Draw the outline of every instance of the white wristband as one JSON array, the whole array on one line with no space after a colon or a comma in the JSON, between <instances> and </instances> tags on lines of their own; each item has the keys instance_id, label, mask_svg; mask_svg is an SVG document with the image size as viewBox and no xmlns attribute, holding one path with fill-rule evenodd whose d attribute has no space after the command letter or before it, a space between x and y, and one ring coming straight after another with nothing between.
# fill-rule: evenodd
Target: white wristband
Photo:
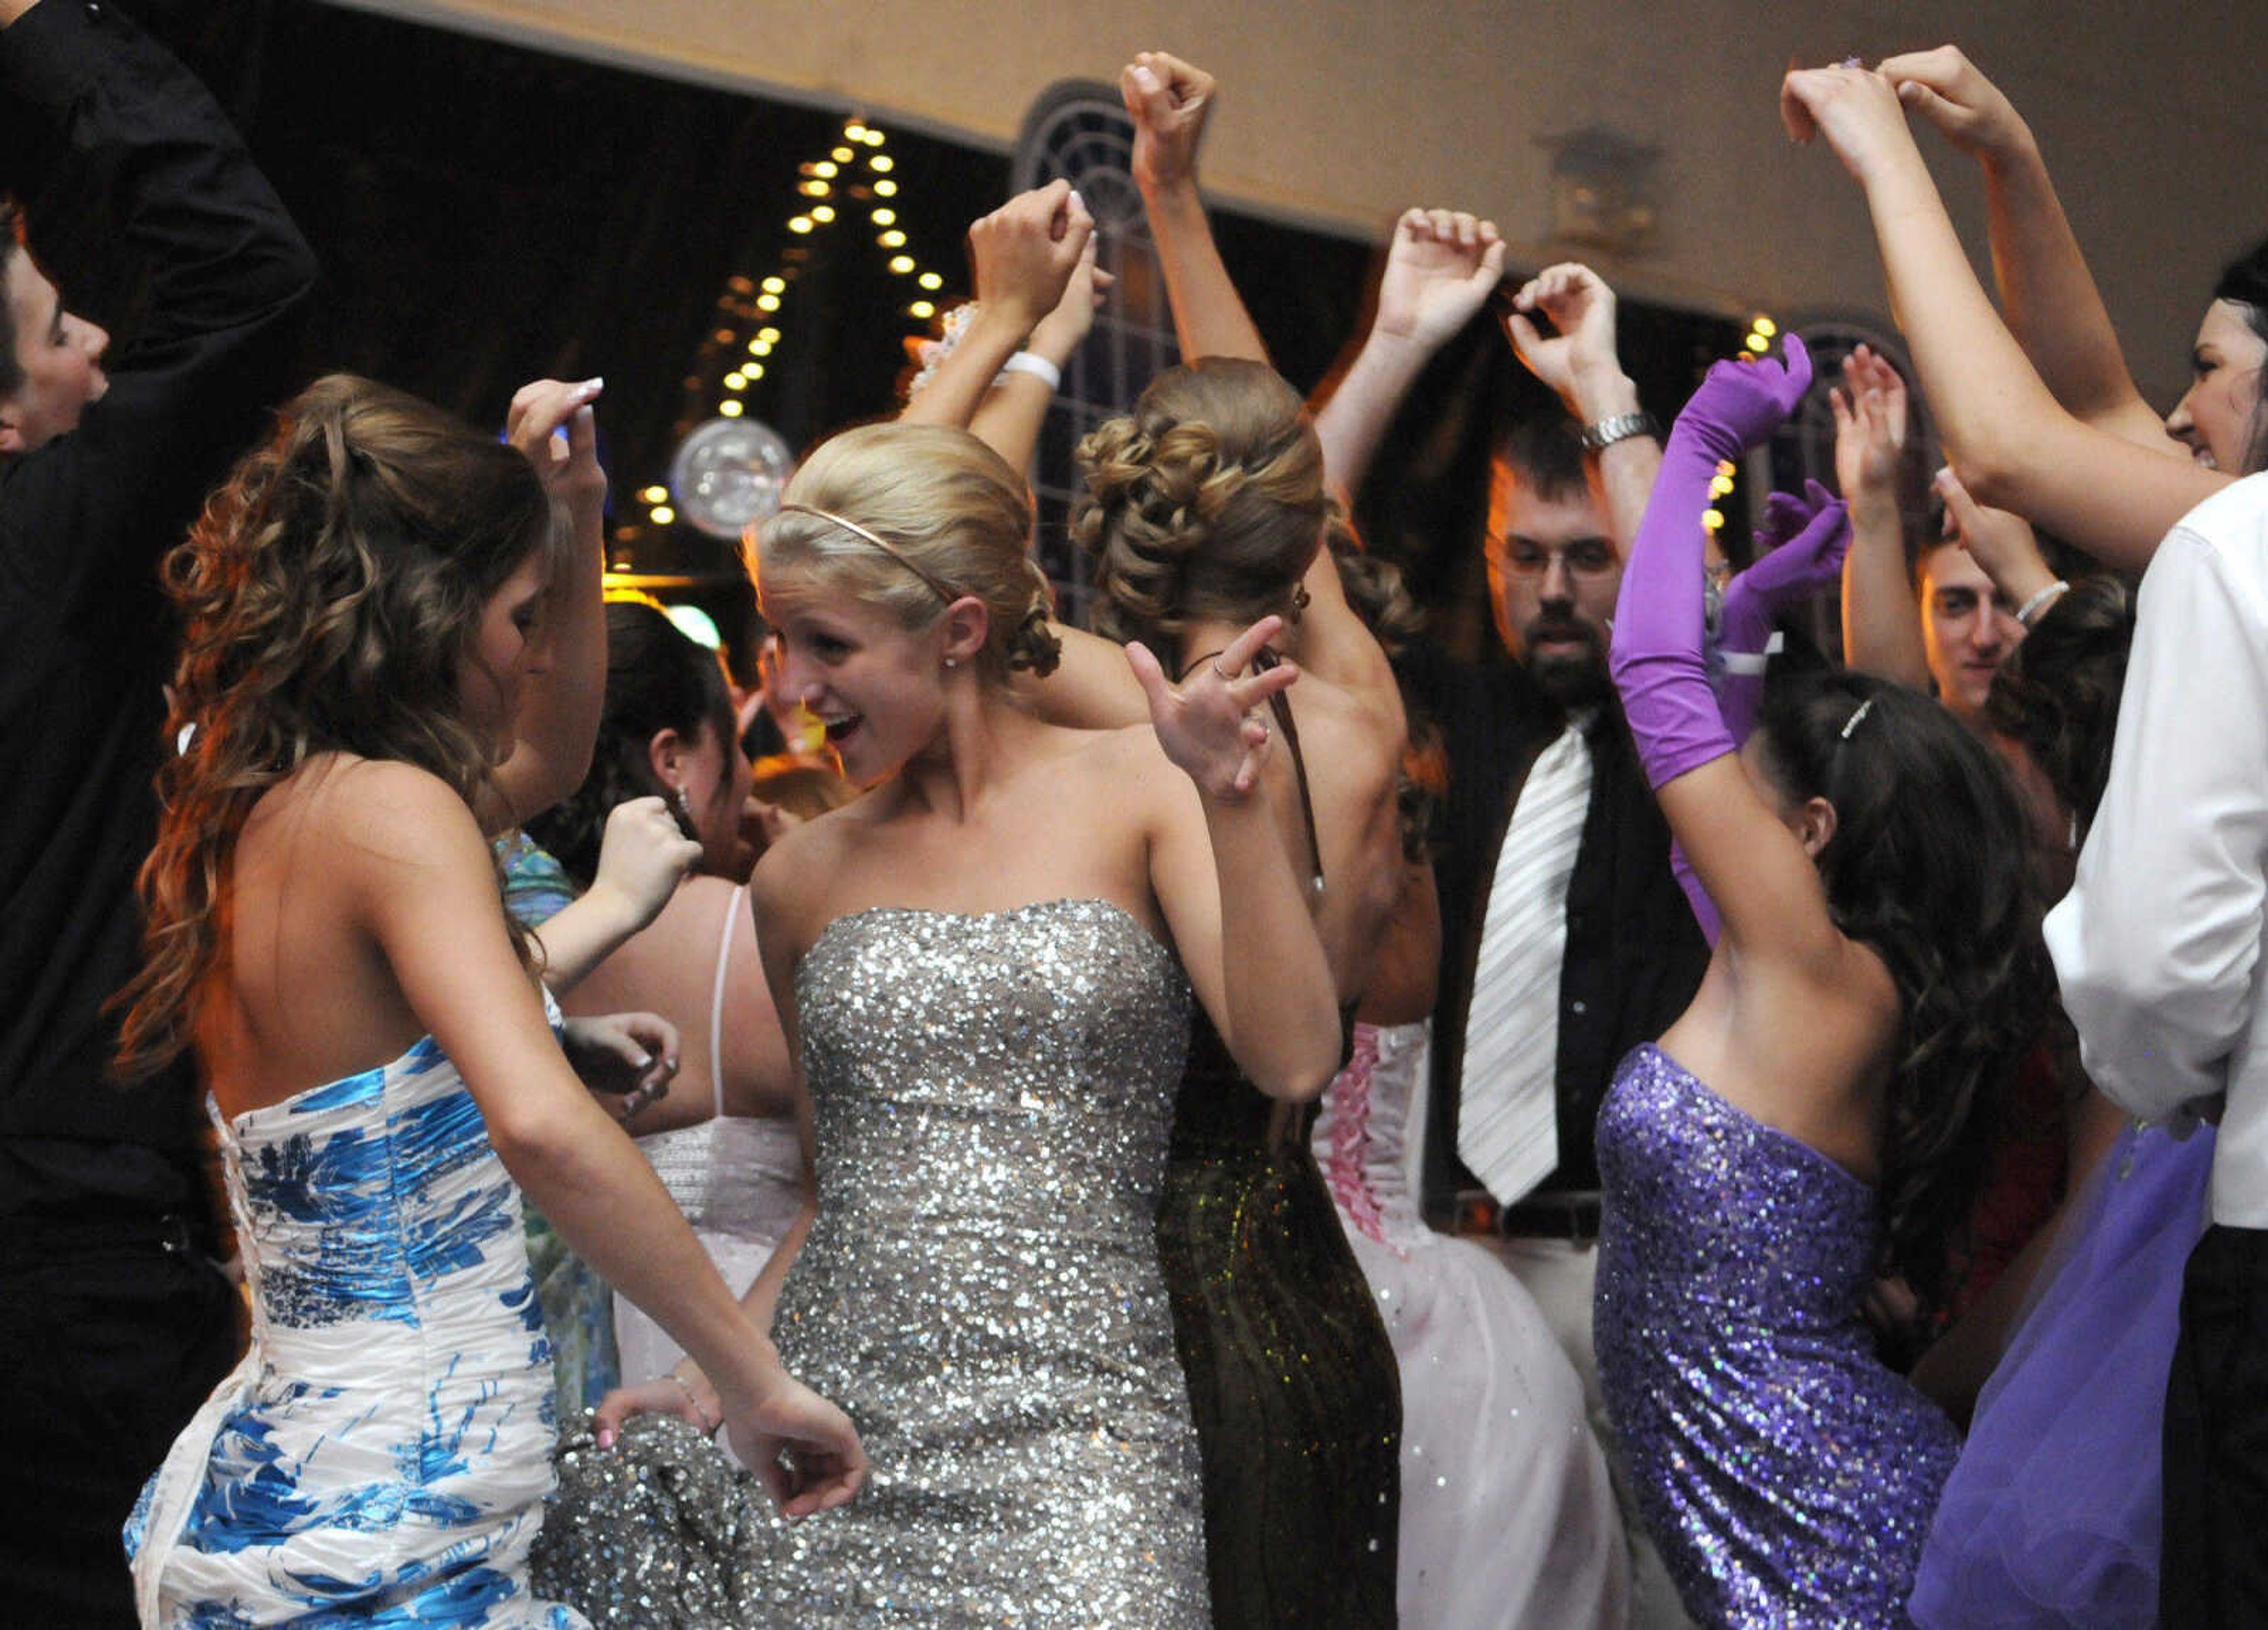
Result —
<instances>
[{"instance_id":1,"label":"white wristband","mask_svg":"<svg viewBox=\"0 0 2268 1630\"><path fill-rule=\"evenodd\" d=\"M2022 626L2029 629L2036 615L2071 587L2067 581L2058 579L2041 589L2027 600L2015 613L2015 620Z\"/></svg>"},{"instance_id":2,"label":"white wristband","mask_svg":"<svg viewBox=\"0 0 2268 1630\"><path fill-rule=\"evenodd\" d=\"M1061 372L1057 365L1044 358L1027 351L1018 351L1003 364L999 372L1000 379L1012 372L1028 373L1042 380L1051 392L1060 391L1062 382Z\"/></svg>"}]
</instances>

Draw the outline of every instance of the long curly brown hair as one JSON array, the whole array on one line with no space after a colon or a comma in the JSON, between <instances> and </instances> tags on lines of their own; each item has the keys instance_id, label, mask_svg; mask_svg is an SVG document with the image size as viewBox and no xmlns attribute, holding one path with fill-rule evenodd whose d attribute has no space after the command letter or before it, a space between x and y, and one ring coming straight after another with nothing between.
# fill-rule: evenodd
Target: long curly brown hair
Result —
<instances>
[{"instance_id":1,"label":"long curly brown hair","mask_svg":"<svg viewBox=\"0 0 2268 1630\"><path fill-rule=\"evenodd\" d=\"M138 875L144 911L144 966L114 1000L125 1012L118 1060L123 1073L146 1075L188 1047L204 979L226 955L226 904L236 842L254 804L314 755L334 751L414 764L444 779L471 804L491 776L488 747L461 717L457 673L490 599L534 549L563 547L538 474L521 454L408 394L362 379L335 374L319 380L283 409L273 436L243 458L163 567L163 581L184 625L167 731L182 747L157 778L162 809L158 841Z\"/></svg>"}]
</instances>

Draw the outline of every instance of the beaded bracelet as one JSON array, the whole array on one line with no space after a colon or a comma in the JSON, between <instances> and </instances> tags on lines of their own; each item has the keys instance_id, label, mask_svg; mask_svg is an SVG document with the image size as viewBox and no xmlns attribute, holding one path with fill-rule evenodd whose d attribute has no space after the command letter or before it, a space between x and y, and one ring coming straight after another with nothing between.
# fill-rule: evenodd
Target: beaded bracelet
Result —
<instances>
[{"instance_id":1,"label":"beaded bracelet","mask_svg":"<svg viewBox=\"0 0 2268 1630\"><path fill-rule=\"evenodd\" d=\"M666 1373L666 1377L678 1386L684 1394L703 1425L704 1435L712 1435L722 1423L721 1419L711 1420L690 1385L681 1376L674 1370Z\"/></svg>"}]
</instances>

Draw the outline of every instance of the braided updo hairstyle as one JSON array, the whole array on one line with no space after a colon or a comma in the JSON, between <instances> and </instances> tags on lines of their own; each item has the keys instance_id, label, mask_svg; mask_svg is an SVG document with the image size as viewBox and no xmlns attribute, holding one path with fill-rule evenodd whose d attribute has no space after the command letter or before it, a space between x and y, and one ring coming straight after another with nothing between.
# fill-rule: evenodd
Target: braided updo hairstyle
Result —
<instances>
[{"instance_id":1,"label":"braided updo hairstyle","mask_svg":"<svg viewBox=\"0 0 2268 1630\"><path fill-rule=\"evenodd\" d=\"M981 660L994 678L1025 668L1044 677L1058 665L1061 644L1051 631L1052 592L1044 573L1027 552L1034 518L1026 483L990 447L964 430L948 426L887 423L856 427L828 439L809 454L785 490L785 502L839 515L887 541L887 550L822 516L787 508L764 524L749 563L761 594L765 579L789 572L814 575L834 589L887 611L911 631L933 626L948 605L938 586L984 602L990 628Z\"/></svg>"},{"instance_id":2,"label":"braided updo hairstyle","mask_svg":"<svg viewBox=\"0 0 2268 1630\"><path fill-rule=\"evenodd\" d=\"M1140 396L1130 416L1109 421L1085 438L1077 452L1086 492L1074 535L1097 563L1095 629L1116 640L1138 639L1170 652L1190 624L1211 617L1246 623L1271 613L1292 616L1294 591L1336 507L1326 494L1322 446L1298 394L1266 365L1243 359L1208 358L1161 373Z\"/></svg>"}]
</instances>

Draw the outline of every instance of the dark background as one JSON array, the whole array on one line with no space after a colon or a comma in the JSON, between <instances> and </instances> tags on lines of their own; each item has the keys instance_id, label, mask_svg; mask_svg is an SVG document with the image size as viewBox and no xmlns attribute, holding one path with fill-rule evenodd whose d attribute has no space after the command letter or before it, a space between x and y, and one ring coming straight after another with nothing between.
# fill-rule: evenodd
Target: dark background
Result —
<instances>
[{"instance_id":1,"label":"dark background","mask_svg":"<svg viewBox=\"0 0 2268 1630\"><path fill-rule=\"evenodd\" d=\"M799 449L834 428L892 411L907 339L926 328L905 313L909 285L857 227L792 236L799 168L841 142L842 115L716 91L301 0L132 0L127 9L191 63L223 100L320 256L325 278L301 372L350 369L407 387L481 424L499 424L513 388L535 376L607 378L600 426L625 555L642 571L722 572L730 550L681 525L658 534L634 494L664 477L677 438L714 409L715 342L729 278L792 277L775 325L782 336L746 403ZM1371 546L1401 560L1443 644L1470 656L1486 637L1478 552L1491 431L1512 415L1549 405L1484 314L1429 370L1385 446L1358 510ZM1367 244L1223 210L1215 221L1223 252L1282 372L1304 392L1323 380L1362 318L1376 251ZM1010 181L1008 155L897 130L885 124L906 252L945 276L944 301L966 286L961 241L968 222L1001 203ZM1742 330L1723 320L1624 303L1624 362L1664 418ZM699 595L740 635L732 593Z\"/></svg>"}]
</instances>

